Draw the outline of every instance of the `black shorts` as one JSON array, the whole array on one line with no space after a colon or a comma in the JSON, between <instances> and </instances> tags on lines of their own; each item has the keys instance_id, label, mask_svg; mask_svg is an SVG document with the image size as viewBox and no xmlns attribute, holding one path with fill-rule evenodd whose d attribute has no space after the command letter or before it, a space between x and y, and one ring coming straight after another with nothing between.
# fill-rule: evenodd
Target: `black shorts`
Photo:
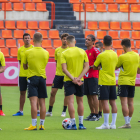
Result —
<instances>
[{"instance_id":1,"label":"black shorts","mask_svg":"<svg viewBox=\"0 0 140 140\"><path fill-rule=\"evenodd\" d=\"M135 93L135 86L123 85L118 85L118 89L117 96L124 97L126 97L133 98Z\"/></svg>"},{"instance_id":2,"label":"black shorts","mask_svg":"<svg viewBox=\"0 0 140 140\"><path fill-rule=\"evenodd\" d=\"M27 89L27 77L19 77L19 85L20 91L26 91Z\"/></svg>"},{"instance_id":3,"label":"black shorts","mask_svg":"<svg viewBox=\"0 0 140 140\"><path fill-rule=\"evenodd\" d=\"M37 96L39 98L47 98L46 82L46 80L42 77L34 76L29 78L28 79L28 99L30 97Z\"/></svg>"},{"instance_id":4,"label":"black shorts","mask_svg":"<svg viewBox=\"0 0 140 140\"><path fill-rule=\"evenodd\" d=\"M98 95L98 78L92 78L94 77L90 78L84 79L84 95Z\"/></svg>"},{"instance_id":5,"label":"black shorts","mask_svg":"<svg viewBox=\"0 0 140 140\"><path fill-rule=\"evenodd\" d=\"M52 88L55 88L62 89L64 84L63 79L64 81L64 76L59 76L55 75L55 77L53 81Z\"/></svg>"},{"instance_id":6,"label":"black shorts","mask_svg":"<svg viewBox=\"0 0 140 140\"><path fill-rule=\"evenodd\" d=\"M100 85L98 87L98 96L99 100L112 100L117 99L116 90L116 85L112 86Z\"/></svg>"},{"instance_id":7,"label":"black shorts","mask_svg":"<svg viewBox=\"0 0 140 140\"><path fill-rule=\"evenodd\" d=\"M84 88L84 85L79 86L73 83L71 82L73 81L66 81L65 83L64 81L64 86L65 96L69 96L73 94L77 96L82 97L84 94L84 90L83 92Z\"/></svg>"}]
</instances>

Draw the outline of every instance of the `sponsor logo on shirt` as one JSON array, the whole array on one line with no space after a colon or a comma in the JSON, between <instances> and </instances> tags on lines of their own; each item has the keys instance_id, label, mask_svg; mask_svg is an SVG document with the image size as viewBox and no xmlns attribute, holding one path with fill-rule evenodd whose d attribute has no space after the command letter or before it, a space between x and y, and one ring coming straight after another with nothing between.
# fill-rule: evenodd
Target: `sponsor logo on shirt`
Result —
<instances>
[{"instance_id":1,"label":"sponsor logo on shirt","mask_svg":"<svg viewBox=\"0 0 140 140\"><path fill-rule=\"evenodd\" d=\"M91 56L91 53L89 53L89 56Z\"/></svg>"}]
</instances>

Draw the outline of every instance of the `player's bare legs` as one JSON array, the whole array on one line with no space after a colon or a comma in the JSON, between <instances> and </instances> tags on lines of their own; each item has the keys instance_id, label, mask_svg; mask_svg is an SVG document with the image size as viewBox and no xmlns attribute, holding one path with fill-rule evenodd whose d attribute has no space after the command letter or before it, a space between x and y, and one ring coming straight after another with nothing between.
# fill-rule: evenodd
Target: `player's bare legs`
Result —
<instances>
[{"instance_id":1,"label":"player's bare legs","mask_svg":"<svg viewBox=\"0 0 140 140\"><path fill-rule=\"evenodd\" d=\"M92 95L87 95L88 102L90 109L91 113L94 114L95 112L93 100Z\"/></svg>"},{"instance_id":2,"label":"player's bare legs","mask_svg":"<svg viewBox=\"0 0 140 140\"><path fill-rule=\"evenodd\" d=\"M84 112L83 99L83 97L80 97L76 96L77 104L78 106L77 111L79 116L83 116Z\"/></svg>"},{"instance_id":3,"label":"player's bare legs","mask_svg":"<svg viewBox=\"0 0 140 140\"><path fill-rule=\"evenodd\" d=\"M39 103L39 100L38 98L37 107L37 116L40 116L40 112L39 105L40 107Z\"/></svg>"},{"instance_id":4,"label":"player's bare legs","mask_svg":"<svg viewBox=\"0 0 140 140\"><path fill-rule=\"evenodd\" d=\"M97 95L92 95L94 106L95 110L95 114L98 114L99 101L98 100Z\"/></svg>"},{"instance_id":5,"label":"player's bare legs","mask_svg":"<svg viewBox=\"0 0 140 140\"><path fill-rule=\"evenodd\" d=\"M99 100L99 118L102 118L102 109L103 111L101 100Z\"/></svg>"},{"instance_id":6,"label":"player's bare legs","mask_svg":"<svg viewBox=\"0 0 140 140\"><path fill-rule=\"evenodd\" d=\"M52 106L54 105L55 99L56 94L58 90L58 88L52 88L51 93L50 100L49 101L49 105Z\"/></svg>"},{"instance_id":7,"label":"player's bare legs","mask_svg":"<svg viewBox=\"0 0 140 140\"><path fill-rule=\"evenodd\" d=\"M20 105L19 110L22 111L23 111L23 108L25 103L26 95L26 91L20 91Z\"/></svg>"}]
</instances>

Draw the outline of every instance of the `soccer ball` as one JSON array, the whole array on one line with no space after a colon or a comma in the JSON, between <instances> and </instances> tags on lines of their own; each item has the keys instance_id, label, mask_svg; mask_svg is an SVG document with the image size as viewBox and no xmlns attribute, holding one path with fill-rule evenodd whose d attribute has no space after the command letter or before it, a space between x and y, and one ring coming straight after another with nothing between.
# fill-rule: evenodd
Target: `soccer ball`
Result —
<instances>
[{"instance_id":1,"label":"soccer ball","mask_svg":"<svg viewBox=\"0 0 140 140\"><path fill-rule=\"evenodd\" d=\"M62 127L65 129L70 128L72 125L70 118L67 118L63 120L62 123Z\"/></svg>"}]
</instances>

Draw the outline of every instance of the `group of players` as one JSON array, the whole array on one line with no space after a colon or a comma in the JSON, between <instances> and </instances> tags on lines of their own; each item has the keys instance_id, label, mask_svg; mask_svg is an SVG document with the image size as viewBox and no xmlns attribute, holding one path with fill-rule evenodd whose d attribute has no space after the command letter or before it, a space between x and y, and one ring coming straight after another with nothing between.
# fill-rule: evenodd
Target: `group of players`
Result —
<instances>
[{"instance_id":1,"label":"group of players","mask_svg":"<svg viewBox=\"0 0 140 140\"><path fill-rule=\"evenodd\" d=\"M46 74L45 69L48 62L49 57L49 53L41 47L42 39L42 34L36 32L33 37L34 46L30 44L30 35L26 33L23 36L24 45L18 49L18 58L20 65L19 81L20 93L20 104L19 111L12 116L23 116L23 109L25 101L27 86L28 88L28 98L30 99L31 107L31 111L32 123L33 124L23 130L37 130L37 116L40 116L40 123L39 130L45 130L44 126L45 116L52 116L52 111L55 100L55 97L58 90L64 87L64 105L63 110L61 116L64 117L66 116L66 110L68 105L68 110L72 124L73 125L67 128L69 130L77 130L75 118L74 99L75 94L78 107L79 125L79 129L86 129L83 124L83 116L84 112L83 99L83 95L87 95L88 102L90 110L90 115L84 120L95 121L99 120L102 116L102 110L103 108L104 122L100 127L96 127L96 129L116 129L117 107L115 101L117 99L117 95L120 96L121 103L122 107L122 110L126 124L118 128L131 128L130 122L131 120L134 108L133 105L133 100L135 89L135 81L137 72L140 74L139 55L131 50L131 44L129 39L123 39L121 43L125 53L118 58L117 54L111 48L112 44L112 40L111 36L105 36L103 40L103 45L100 41L95 43L95 36L91 35L91 34L86 37L85 45L88 49L85 51L75 46L75 37L66 33L61 36L62 46L61 46L55 50L56 72L55 77L53 81L48 111L46 112L45 102L45 98L47 98L46 81ZM4 56L0 52L0 60L1 62L0 73L4 72L5 64ZM118 92L116 95L116 86L115 69L117 69L120 68L120 72L118 82ZM111 125L109 125L109 103L112 108L112 121ZM1 115L5 115L2 110L2 105L0 105Z\"/></svg>"}]
</instances>

